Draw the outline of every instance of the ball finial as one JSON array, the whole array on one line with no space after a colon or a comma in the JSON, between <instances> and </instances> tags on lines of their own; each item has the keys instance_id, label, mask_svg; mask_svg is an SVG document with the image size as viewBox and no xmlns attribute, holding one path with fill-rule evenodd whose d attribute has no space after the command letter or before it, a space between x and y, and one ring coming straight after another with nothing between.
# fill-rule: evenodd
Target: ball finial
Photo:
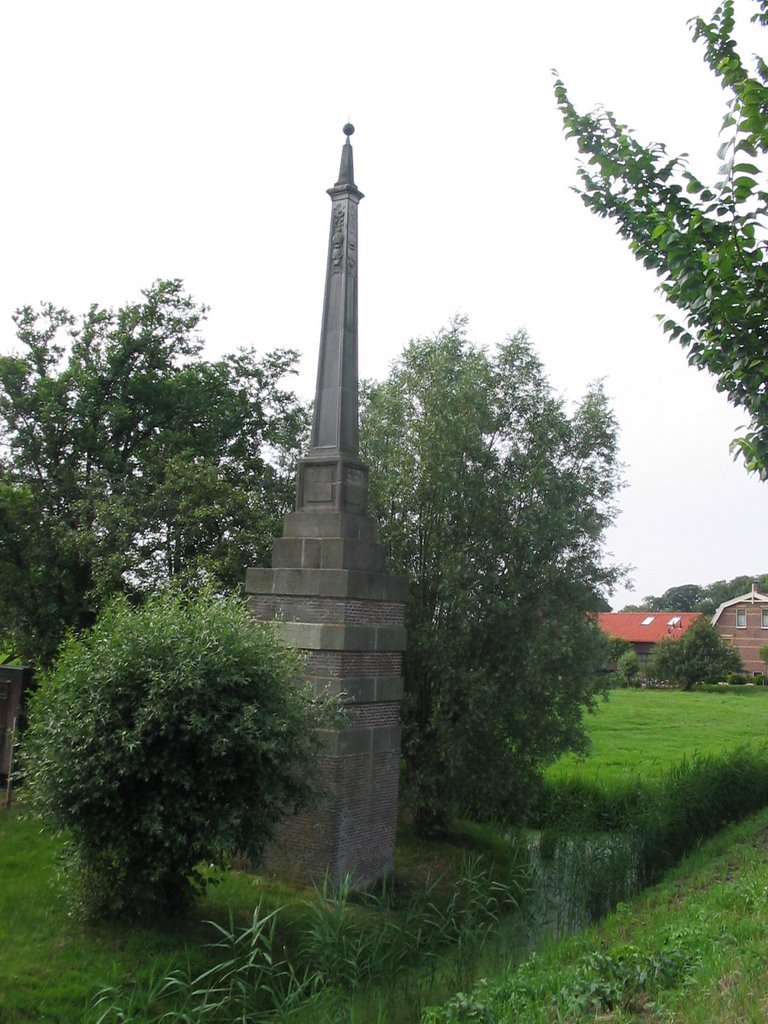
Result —
<instances>
[{"instance_id":1,"label":"ball finial","mask_svg":"<svg viewBox=\"0 0 768 1024\"><path fill-rule=\"evenodd\" d=\"M343 127L343 132L348 138L353 134L355 130L354 126L350 123L346 123Z\"/></svg>"}]
</instances>

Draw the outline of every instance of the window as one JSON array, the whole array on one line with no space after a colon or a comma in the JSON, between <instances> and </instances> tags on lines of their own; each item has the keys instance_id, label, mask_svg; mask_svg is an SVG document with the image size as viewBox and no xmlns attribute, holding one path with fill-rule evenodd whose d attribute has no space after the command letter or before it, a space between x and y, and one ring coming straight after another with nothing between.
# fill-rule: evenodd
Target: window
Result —
<instances>
[{"instance_id":1,"label":"window","mask_svg":"<svg viewBox=\"0 0 768 1024\"><path fill-rule=\"evenodd\" d=\"M768 629L768 609L763 608L761 611L761 627L764 629Z\"/></svg>"},{"instance_id":2,"label":"window","mask_svg":"<svg viewBox=\"0 0 768 1024\"><path fill-rule=\"evenodd\" d=\"M736 616L736 622L737 628L746 628L746 609L737 609Z\"/></svg>"},{"instance_id":3,"label":"window","mask_svg":"<svg viewBox=\"0 0 768 1024\"><path fill-rule=\"evenodd\" d=\"M668 625L673 627L678 625L681 621L681 616L674 616L669 620Z\"/></svg>"},{"instance_id":4,"label":"window","mask_svg":"<svg viewBox=\"0 0 768 1024\"><path fill-rule=\"evenodd\" d=\"M646 626L650 624L654 621L655 617L656 616L647 616L641 623L642 626Z\"/></svg>"}]
</instances>

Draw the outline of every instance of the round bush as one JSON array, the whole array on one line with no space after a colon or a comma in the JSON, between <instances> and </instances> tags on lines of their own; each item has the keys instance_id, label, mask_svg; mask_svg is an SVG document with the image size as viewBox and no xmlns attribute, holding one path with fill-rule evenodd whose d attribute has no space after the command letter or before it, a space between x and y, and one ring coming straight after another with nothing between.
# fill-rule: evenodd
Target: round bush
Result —
<instances>
[{"instance_id":1,"label":"round bush","mask_svg":"<svg viewBox=\"0 0 768 1024\"><path fill-rule=\"evenodd\" d=\"M258 861L280 817L306 804L313 796L312 768L320 742L316 727L321 711L296 684L301 665L297 655L282 646L269 627L255 623L242 602L205 592L193 598L167 591L152 597L136 610L121 598L108 607L89 634L65 642L57 663L34 698L23 749L24 768L34 804L59 829L68 831L67 866L88 909L101 915L179 912L206 883L197 866L202 862L223 865L234 850Z\"/></svg>"}]
</instances>

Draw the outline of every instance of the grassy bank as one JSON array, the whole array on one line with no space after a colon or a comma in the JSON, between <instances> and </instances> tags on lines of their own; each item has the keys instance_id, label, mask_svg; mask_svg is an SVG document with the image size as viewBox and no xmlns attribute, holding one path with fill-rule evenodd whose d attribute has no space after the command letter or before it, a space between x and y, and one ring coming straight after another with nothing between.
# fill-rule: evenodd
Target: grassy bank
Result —
<instances>
[{"instance_id":1,"label":"grassy bank","mask_svg":"<svg viewBox=\"0 0 768 1024\"><path fill-rule=\"evenodd\" d=\"M558 836L595 832L619 832L633 838L639 860L639 879L644 885L654 881L704 839L768 806L768 691L759 687L738 687L688 693L676 691L617 690L588 722L594 748L588 758L563 757L546 775L544 787L531 811L530 824ZM554 837L545 835L545 841L554 847Z\"/></svg>"},{"instance_id":2,"label":"grassy bank","mask_svg":"<svg viewBox=\"0 0 768 1024\"><path fill-rule=\"evenodd\" d=\"M422 843L404 827L399 836L394 886L382 902L312 897L312 893L233 871L225 873L188 919L145 927L84 923L70 913L56 865L57 842L16 811L0 813L0 1024L71 1024L94 1020L87 1010L97 989L112 989L102 1006L109 1024L155 1021L172 1004L165 981L174 971L176 1005L189 998L200 973L245 952L245 968L234 980L261 978L248 961L251 930L261 961L289 956L291 969L306 970L306 990L313 1000L296 1022L415 1022L425 1001L437 1003L478 975L499 973L506 939L496 942L492 956L482 962L477 954L483 939L506 928L502 892L493 885L517 876L516 848L486 829L466 824L440 843ZM547 781L561 808L547 824L556 831L549 858L573 823L575 807L590 826L642 831L651 872L664 869L723 825L768 803L768 753L762 748L737 749L744 740L762 741L768 733L768 693L750 687L721 693L617 691L590 722L595 743L593 758L556 765ZM684 868L669 876L678 895L632 904L605 926L541 953L520 972L504 972L488 991L477 993L447 1020L556 1022L597 1014L617 1023L643 1011L646 1020L721 1020L715 1015L686 1018L656 1016L655 1006L670 1006L685 987L706 978L733 988L736 1006L741 974L726 982L729 970L752 976L751 951L746 966L728 967L712 935L707 976L696 940L699 914L712 914L732 931L725 950L758 941L751 929L752 901L768 892L768 873L761 873L749 851L765 852L768 818L763 814L757 824L732 832L733 854L717 840L707 848L727 866L710 870L704 858L688 862L703 880L684 892ZM712 888L715 877L730 899L694 910L686 924L677 909ZM595 902L606 894L605 871L588 845L587 857L595 865ZM643 914L634 907L656 907L659 916L638 931ZM730 904L741 906L742 922L729 911Z\"/></svg>"},{"instance_id":3,"label":"grassy bank","mask_svg":"<svg viewBox=\"0 0 768 1024\"><path fill-rule=\"evenodd\" d=\"M764 1024L768 1007L768 811L722 833L685 860L659 884L594 926L567 940L544 947L517 969L508 970L424 1017L431 1024L473 1020L491 1024L545 1024L600 1020L617 1024L632 1021L674 1022L680 1024Z\"/></svg>"},{"instance_id":4,"label":"grassy bank","mask_svg":"<svg viewBox=\"0 0 768 1024\"><path fill-rule=\"evenodd\" d=\"M419 979L419 999L441 997L472 978L479 946L506 911L505 902L519 894L519 851L488 830L461 824L440 843L422 843L404 826L399 840L393 887L368 901L325 893L321 899L310 888L294 887L235 871L225 872L186 919L143 926L84 922L70 912L63 881L57 873L58 841L14 810L0 814L0 1024L79 1024L96 1019L88 1011L98 990L112 989L98 1012L110 1011L105 1021L145 1021L190 999L195 977L237 956L243 969L234 981L263 984L267 1003L269 985L279 1001L292 984L286 973L268 971L260 977L247 960L255 950L259 964L288 959L302 982L300 997L337 985L343 997L372 981L375 1003L383 1002L375 990L377 976L388 973L400 983L411 968L426 965L426 988ZM324 1020L319 1007L305 1019ZM334 1005L328 1006L328 1019L336 1020ZM402 1020L415 1020L412 1006ZM174 973L176 981L169 989L165 981Z\"/></svg>"}]
</instances>

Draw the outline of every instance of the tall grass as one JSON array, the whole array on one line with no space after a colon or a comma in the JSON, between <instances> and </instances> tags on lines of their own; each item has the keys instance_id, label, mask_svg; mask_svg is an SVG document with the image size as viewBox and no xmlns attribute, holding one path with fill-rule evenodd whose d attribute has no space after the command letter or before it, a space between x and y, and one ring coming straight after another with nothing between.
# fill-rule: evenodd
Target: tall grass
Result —
<instances>
[{"instance_id":1,"label":"tall grass","mask_svg":"<svg viewBox=\"0 0 768 1024\"><path fill-rule=\"evenodd\" d=\"M557 835L566 834L616 832L633 837L637 851L639 884L647 884L656 880L685 854L728 824L740 821L768 805L768 746L740 747L720 754L696 755L682 760L648 780L637 775L627 781L601 786L592 780L565 776L548 779L535 811L534 824Z\"/></svg>"},{"instance_id":2,"label":"tall grass","mask_svg":"<svg viewBox=\"0 0 768 1024\"><path fill-rule=\"evenodd\" d=\"M528 947L538 945L544 938L559 938L598 920L638 888L638 853L634 837L621 833L593 835L545 830L532 846L533 881L526 911Z\"/></svg>"},{"instance_id":3,"label":"tall grass","mask_svg":"<svg viewBox=\"0 0 768 1024\"><path fill-rule=\"evenodd\" d=\"M680 1024L760 1024L765 1021L768 1002L768 861L765 856L768 831L768 811L719 835L687 858L659 884L632 902L623 903L601 923L559 942L547 944L517 967L486 975L487 980L450 998L444 1006L431 1008L423 1015L423 1024L454 1024L463 1020L493 1024L585 1024L589 1022L672 1021Z\"/></svg>"},{"instance_id":4,"label":"tall grass","mask_svg":"<svg viewBox=\"0 0 768 1024\"><path fill-rule=\"evenodd\" d=\"M449 974L451 989L471 984L480 952L503 914L519 906L520 883L497 881L476 857L467 857L462 871L447 900L435 900L436 881L401 905L385 887L377 894L353 895L348 881L335 889L325 883L304 906L296 944L287 948L278 909L266 913L259 904L246 928L216 926L215 964L201 973L181 969L156 978L141 992L110 987L99 992L91 1019L96 1024L232 1024L239 1021L348 1020L357 989L383 978L391 990L406 992L414 1010L425 1000L438 973ZM418 971L420 994L413 989L413 980ZM387 1011L380 1005L377 1015Z\"/></svg>"},{"instance_id":5,"label":"tall grass","mask_svg":"<svg viewBox=\"0 0 768 1024\"><path fill-rule=\"evenodd\" d=\"M699 756L684 760L663 774L661 784L651 791L634 825L641 838L643 876L646 881L654 881L703 840L714 835L727 825L738 822L768 806L768 746L758 748L742 747L720 755Z\"/></svg>"}]
</instances>

